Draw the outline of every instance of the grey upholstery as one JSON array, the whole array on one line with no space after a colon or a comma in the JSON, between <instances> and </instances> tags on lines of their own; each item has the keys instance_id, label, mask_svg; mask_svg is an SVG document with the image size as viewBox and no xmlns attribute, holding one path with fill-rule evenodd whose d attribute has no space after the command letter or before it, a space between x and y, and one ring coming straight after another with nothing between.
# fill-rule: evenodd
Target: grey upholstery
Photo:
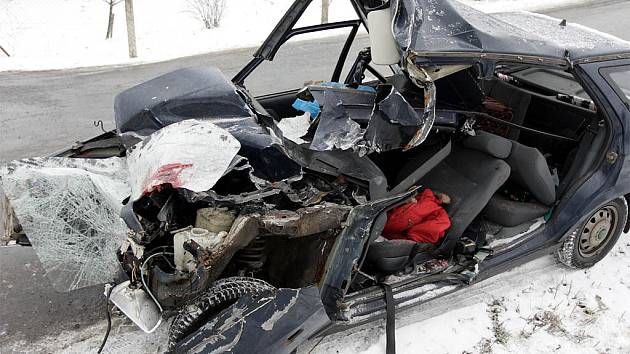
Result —
<instances>
[{"instance_id":1,"label":"grey upholstery","mask_svg":"<svg viewBox=\"0 0 630 354\"><path fill-rule=\"evenodd\" d=\"M451 204L445 207L451 219L452 226L445 235L444 242L438 247L438 252L447 255L451 252L460 236L478 214L483 210L490 199L510 175L510 168L507 163L488 154L458 146L454 146L451 155L421 180L421 184L436 191L445 193L451 197Z\"/></svg>"},{"instance_id":2,"label":"grey upholstery","mask_svg":"<svg viewBox=\"0 0 630 354\"><path fill-rule=\"evenodd\" d=\"M452 144L450 141L443 147L437 145L420 153L416 157L405 164L398 175L397 184L389 193L393 195L401 193L407 190L411 187L417 184L419 180L432 170L450 154L452 149Z\"/></svg>"},{"instance_id":3,"label":"grey upholstery","mask_svg":"<svg viewBox=\"0 0 630 354\"><path fill-rule=\"evenodd\" d=\"M393 240L371 243L367 257L380 271L388 273L396 272L409 263L412 256L414 261L421 262L432 258L437 255L450 256L460 236L473 220L483 209L500 186L504 184L510 174L510 168L507 163L490 155L454 144L451 154L421 179L419 183L428 188L445 193L451 197L451 204L444 206L451 219L452 225L446 234L443 241L434 251L430 244L419 244L411 241Z\"/></svg>"},{"instance_id":4,"label":"grey upholstery","mask_svg":"<svg viewBox=\"0 0 630 354\"><path fill-rule=\"evenodd\" d=\"M485 210L484 215L488 220L505 227L513 227L543 216L549 211L549 207L534 201L535 202L521 202L511 200L497 193L490 200Z\"/></svg>"},{"instance_id":5,"label":"grey upholstery","mask_svg":"<svg viewBox=\"0 0 630 354\"><path fill-rule=\"evenodd\" d=\"M513 141L512 146L512 151L507 161L512 169L512 177L517 183L531 192L535 198L543 204L550 206L556 201L556 195L555 184L545 158L536 148L529 147Z\"/></svg>"},{"instance_id":6,"label":"grey upholstery","mask_svg":"<svg viewBox=\"0 0 630 354\"><path fill-rule=\"evenodd\" d=\"M467 148L483 152L500 159L506 159L511 154L512 148L512 141L503 137L482 131L478 131L476 136L472 136L468 137L463 141L463 145Z\"/></svg>"}]
</instances>

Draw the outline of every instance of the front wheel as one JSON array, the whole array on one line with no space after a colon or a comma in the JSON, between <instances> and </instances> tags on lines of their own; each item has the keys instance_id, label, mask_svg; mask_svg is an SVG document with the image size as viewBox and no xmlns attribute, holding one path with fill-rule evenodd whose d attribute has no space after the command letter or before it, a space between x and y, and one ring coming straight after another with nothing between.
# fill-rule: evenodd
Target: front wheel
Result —
<instances>
[{"instance_id":1,"label":"front wheel","mask_svg":"<svg viewBox=\"0 0 630 354\"><path fill-rule=\"evenodd\" d=\"M175 347L177 343L198 329L213 317L234 303L241 297L245 295L255 295L272 292L276 290L273 286L259 279L245 277L233 277L221 279L215 282L212 287L208 289L198 297L187 304L175 318L172 323L169 331L168 352L172 351Z\"/></svg>"},{"instance_id":2,"label":"front wheel","mask_svg":"<svg viewBox=\"0 0 630 354\"><path fill-rule=\"evenodd\" d=\"M560 262L572 268L587 268L592 266L605 257L614 246L622 233L625 226L628 215L628 206L625 198L618 198L609 202L590 215L580 226L576 228L564 242L562 246L557 252L557 256Z\"/></svg>"}]
</instances>

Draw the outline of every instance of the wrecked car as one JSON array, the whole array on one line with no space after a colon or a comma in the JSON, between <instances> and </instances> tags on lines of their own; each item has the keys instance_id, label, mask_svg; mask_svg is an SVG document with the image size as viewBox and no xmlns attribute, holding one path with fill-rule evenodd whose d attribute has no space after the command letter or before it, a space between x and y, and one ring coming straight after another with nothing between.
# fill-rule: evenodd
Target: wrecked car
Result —
<instances>
[{"instance_id":1,"label":"wrecked car","mask_svg":"<svg viewBox=\"0 0 630 354\"><path fill-rule=\"evenodd\" d=\"M169 352L291 353L302 344L331 333L387 317L388 351L394 351L394 312L459 290L541 255L553 253L569 267L588 268L603 258L629 227L627 201L630 195L630 51L628 42L562 20L530 13L483 14L453 0L349 0L356 11L355 19L312 26L296 25L312 1L296 0L245 68L230 80L214 67L180 69L126 90L115 99L116 129L52 156L12 161L0 170L7 206L4 224L21 244L33 245L55 289L63 292L107 282L106 296L143 331L152 332L170 316ZM248 89L248 78L265 62L273 61L280 48L292 37L339 28L350 30L329 77L315 78L303 88L254 96ZM351 53L363 27L369 34L369 47Z\"/></svg>"}]
</instances>

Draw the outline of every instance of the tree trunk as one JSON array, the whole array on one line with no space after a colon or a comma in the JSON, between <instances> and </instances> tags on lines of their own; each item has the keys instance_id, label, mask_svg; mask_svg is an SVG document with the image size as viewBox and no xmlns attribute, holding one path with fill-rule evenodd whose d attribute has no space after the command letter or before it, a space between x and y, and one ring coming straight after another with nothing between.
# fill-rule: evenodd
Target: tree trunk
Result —
<instances>
[{"instance_id":1,"label":"tree trunk","mask_svg":"<svg viewBox=\"0 0 630 354\"><path fill-rule=\"evenodd\" d=\"M328 23L329 19L329 10L330 0L322 0L322 5L321 10L322 8L321 17L321 23L323 24Z\"/></svg>"},{"instance_id":2,"label":"tree trunk","mask_svg":"<svg viewBox=\"0 0 630 354\"><path fill-rule=\"evenodd\" d=\"M135 25L133 9L133 0L125 0L125 8L127 28L128 39L129 57L132 58L136 58L137 56L136 40L135 31Z\"/></svg>"},{"instance_id":3,"label":"tree trunk","mask_svg":"<svg viewBox=\"0 0 630 354\"><path fill-rule=\"evenodd\" d=\"M106 36L106 39L109 39L113 37L114 14L113 11L114 4L113 0L109 0L109 11L108 24Z\"/></svg>"}]
</instances>

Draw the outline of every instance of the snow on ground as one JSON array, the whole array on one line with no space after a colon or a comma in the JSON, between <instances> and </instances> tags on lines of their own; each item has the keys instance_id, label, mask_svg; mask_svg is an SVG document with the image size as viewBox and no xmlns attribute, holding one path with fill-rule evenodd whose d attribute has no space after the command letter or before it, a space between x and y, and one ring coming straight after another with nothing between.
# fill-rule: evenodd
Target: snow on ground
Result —
<instances>
[{"instance_id":1,"label":"snow on ground","mask_svg":"<svg viewBox=\"0 0 630 354\"><path fill-rule=\"evenodd\" d=\"M455 293L397 315L397 350L398 354L415 353L498 353L630 353L630 284L630 235L624 235L612 252L600 263L588 270L572 270L558 264L552 256L546 256ZM355 329L326 337L318 344L316 340L301 347L299 353L379 354L385 351L384 322L379 321ZM0 343L0 353L76 353L95 352L103 338L105 322L90 327L31 343ZM162 325L155 334L145 334L134 328L130 321L116 315L112 334L103 352L108 353L124 352L128 354L163 352L169 324Z\"/></svg>"},{"instance_id":2,"label":"snow on ground","mask_svg":"<svg viewBox=\"0 0 630 354\"><path fill-rule=\"evenodd\" d=\"M550 256L539 259L478 284L451 296L407 313L397 315L397 353L605 353L630 353L630 347L630 281L630 235L624 235L612 252L600 263L588 270L572 270L560 265ZM350 334L335 335L316 347L315 353L359 353L368 354L385 353L384 325L382 321L376 325L369 325Z\"/></svg>"},{"instance_id":3,"label":"snow on ground","mask_svg":"<svg viewBox=\"0 0 630 354\"><path fill-rule=\"evenodd\" d=\"M223 20L219 28L205 29L202 24L189 9L185 0L134 0L138 59L128 59L127 38L124 3L115 6L115 21L113 39L105 40L108 8L105 2L97 0L0 0L0 44L12 55L9 59L0 52L0 70L19 70L52 69L99 65L133 63L162 60L214 51L259 46L293 2L289 0L249 0L227 1ZM352 19L353 9L348 1L332 1L330 12L330 21ZM299 25L314 25L320 18L320 6L311 5Z\"/></svg>"},{"instance_id":4,"label":"snow on ground","mask_svg":"<svg viewBox=\"0 0 630 354\"><path fill-rule=\"evenodd\" d=\"M108 8L104 1L94 0L0 0L0 44L12 57L7 57L0 51L0 71L56 69L99 65L141 63L229 49L259 46L291 4L293 0L249 0L227 1L223 20L219 28L205 29L190 11L185 0L134 0L138 53L138 59L128 59L124 3L116 4L114 34L113 39L105 40ZM584 0L461 0L466 3L485 11L537 10L569 4L584 3ZM331 2L330 21L351 19L355 16L349 1L337 0ZM318 23L320 16L320 0L315 0L309 8L300 25L310 25ZM330 31L321 35L331 35L335 33Z\"/></svg>"}]
</instances>

